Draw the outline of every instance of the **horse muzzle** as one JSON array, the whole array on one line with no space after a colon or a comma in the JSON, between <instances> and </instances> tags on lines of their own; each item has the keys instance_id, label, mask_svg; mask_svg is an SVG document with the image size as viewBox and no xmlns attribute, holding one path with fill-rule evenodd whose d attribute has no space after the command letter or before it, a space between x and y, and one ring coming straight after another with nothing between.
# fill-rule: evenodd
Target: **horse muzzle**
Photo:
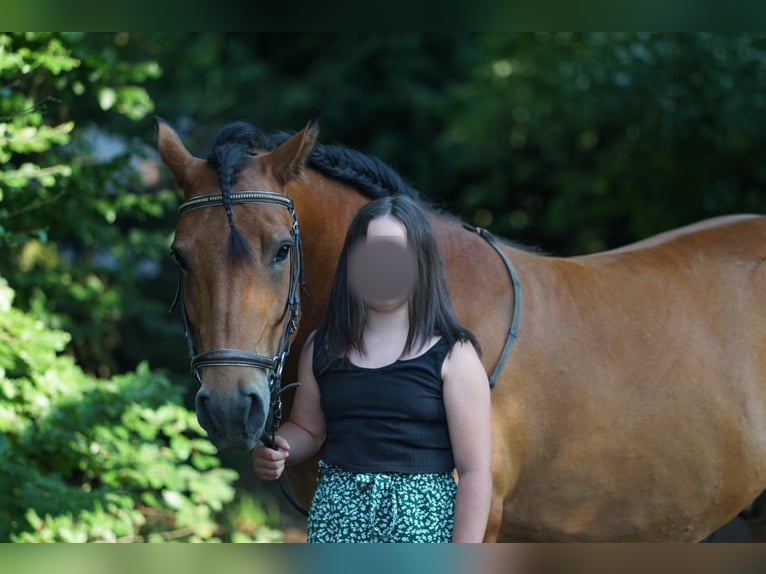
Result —
<instances>
[{"instance_id":1,"label":"horse muzzle","mask_svg":"<svg viewBox=\"0 0 766 574\"><path fill-rule=\"evenodd\" d=\"M202 428L206 430L211 441L220 449L233 449L250 450L254 448L263 434L268 416L269 403L268 394L264 394L255 384L240 385L231 392L226 393L203 386L198 392L195 400L197 418Z\"/></svg>"}]
</instances>

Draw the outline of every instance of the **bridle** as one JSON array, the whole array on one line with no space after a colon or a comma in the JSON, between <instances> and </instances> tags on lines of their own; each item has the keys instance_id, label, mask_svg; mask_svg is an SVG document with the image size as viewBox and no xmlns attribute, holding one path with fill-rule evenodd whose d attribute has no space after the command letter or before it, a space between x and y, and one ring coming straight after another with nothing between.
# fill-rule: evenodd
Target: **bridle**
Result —
<instances>
[{"instance_id":1,"label":"bridle","mask_svg":"<svg viewBox=\"0 0 766 574\"><path fill-rule=\"evenodd\" d=\"M191 372L197 381L201 383L201 369L210 366L232 366L258 368L267 370L270 396L269 413L262 440L266 444L273 447L276 432L282 420L282 404L281 395L285 391L300 384L295 383L282 387L281 380L283 367L290 350L293 336L298 327L300 318L300 288L304 287L303 276L302 247L298 222L292 198L283 194L267 191L243 191L230 194L231 204L267 203L283 206L288 210L292 219L291 236L293 244L290 254L290 282L283 321L284 325L276 352L272 357L237 349L220 348L197 353L196 340L190 328L190 324L184 303L183 290L183 271L179 277L176 293L170 309L172 312L180 302L185 336L187 341ZM193 198L182 202L178 209L180 217L195 209L224 205L222 194L212 194Z\"/></svg>"}]
</instances>

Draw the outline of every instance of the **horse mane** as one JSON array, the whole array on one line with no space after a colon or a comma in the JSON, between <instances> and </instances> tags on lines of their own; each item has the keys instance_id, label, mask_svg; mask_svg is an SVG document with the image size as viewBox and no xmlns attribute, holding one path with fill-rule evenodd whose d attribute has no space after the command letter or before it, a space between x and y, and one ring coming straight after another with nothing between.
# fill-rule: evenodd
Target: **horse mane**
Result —
<instances>
[{"instance_id":1,"label":"horse mane","mask_svg":"<svg viewBox=\"0 0 766 574\"><path fill-rule=\"evenodd\" d=\"M308 165L312 168L327 176L352 186L371 199L375 199L391 195L405 195L423 203L418 192L411 186L395 171L378 158L341 145L316 143L308 159ZM294 134L286 131L279 131L269 137L272 147L276 147Z\"/></svg>"},{"instance_id":2,"label":"horse mane","mask_svg":"<svg viewBox=\"0 0 766 574\"><path fill-rule=\"evenodd\" d=\"M366 196L375 199L386 196L402 194L424 203L418 192L411 186L395 171L378 158L341 145L316 143L308 160L308 165L322 174L352 186ZM208 164L216 170L222 183L227 180L231 184L238 173L244 168L249 157L272 150L292 136L295 132L281 131L271 134L267 134L248 122L239 121L226 125L218 135L208 158ZM228 189L223 193L228 196Z\"/></svg>"},{"instance_id":3,"label":"horse mane","mask_svg":"<svg viewBox=\"0 0 766 574\"><path fill-rule=\"evenodd\" d=\"M370 199L401 194L412 198L424 209L460 224L459 218L422 198L417 190L410 185L394 170L378 158L338 144L322 144L317 141L307 161L309 166L322 174L351 186ZM207 160L208 164L217 171L232 232L230 243L230 253L235 257L250 257L250 248L233 225L229 200L230 186L251 157L260 153L272 151L296 132L283 131L267 134L249 122L237 121L225 126L218 135ZM534 249L498 236L501 242L514 248L530 251ZM242 240L240 244L235 235Z\"/></svg>"}]
</instances>

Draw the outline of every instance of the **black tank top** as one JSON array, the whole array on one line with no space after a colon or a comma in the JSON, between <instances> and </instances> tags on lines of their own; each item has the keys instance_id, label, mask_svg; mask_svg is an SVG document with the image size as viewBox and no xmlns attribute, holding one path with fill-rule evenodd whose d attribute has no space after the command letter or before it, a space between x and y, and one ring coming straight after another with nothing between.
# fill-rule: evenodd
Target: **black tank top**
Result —
<instances>
[{"instance_id":1,"label":"black tank top","mask_svg":"<svg viewBox=\"0 0 766 574\"><path fill-rule=\"evenodd\" d=\"M316 377L320 391L321 406L326 418L327 436L324 461L352 472L369 472L432 473L451 472L455 467L443 401L441 368L449 349L448 341L443 337L419 357L403 360L378 368L357 367L346 358L336 358L326 371Z\"/></svg>"}]
</instances>

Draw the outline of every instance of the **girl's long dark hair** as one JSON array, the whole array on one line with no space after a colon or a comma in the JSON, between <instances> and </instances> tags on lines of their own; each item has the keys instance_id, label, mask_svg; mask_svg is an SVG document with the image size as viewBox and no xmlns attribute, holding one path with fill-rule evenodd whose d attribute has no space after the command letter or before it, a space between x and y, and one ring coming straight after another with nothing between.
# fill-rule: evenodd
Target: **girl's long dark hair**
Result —
<instances>
[{"instance_id":1,"label":"girl's long dark hair","mask_svg":"<svg viewBox=\"0 0 766 574\"><path fill-rule=\"evenodd\" d=\"M390 215L402 223L407 233L408 244L415 254L418 265L418 278L409 301L409 329L402 356L412 351L419 344L424 344L437 332L447 339L450 348L458 341L470 341L480 354L480 346L474 335L460 324L454 314L446 285L443 261L432 226L424 211L413 199L403 195L392 195L371 201L362 207L351 222L339 259L327 308L314 337L316 376L326 370L335 358L343 356L352 348L364 353L363 332L366 315L366 305L348 287L348 260L350 246L366 236L369 223L374 219Z\"/></svg>"}]
</instances>

